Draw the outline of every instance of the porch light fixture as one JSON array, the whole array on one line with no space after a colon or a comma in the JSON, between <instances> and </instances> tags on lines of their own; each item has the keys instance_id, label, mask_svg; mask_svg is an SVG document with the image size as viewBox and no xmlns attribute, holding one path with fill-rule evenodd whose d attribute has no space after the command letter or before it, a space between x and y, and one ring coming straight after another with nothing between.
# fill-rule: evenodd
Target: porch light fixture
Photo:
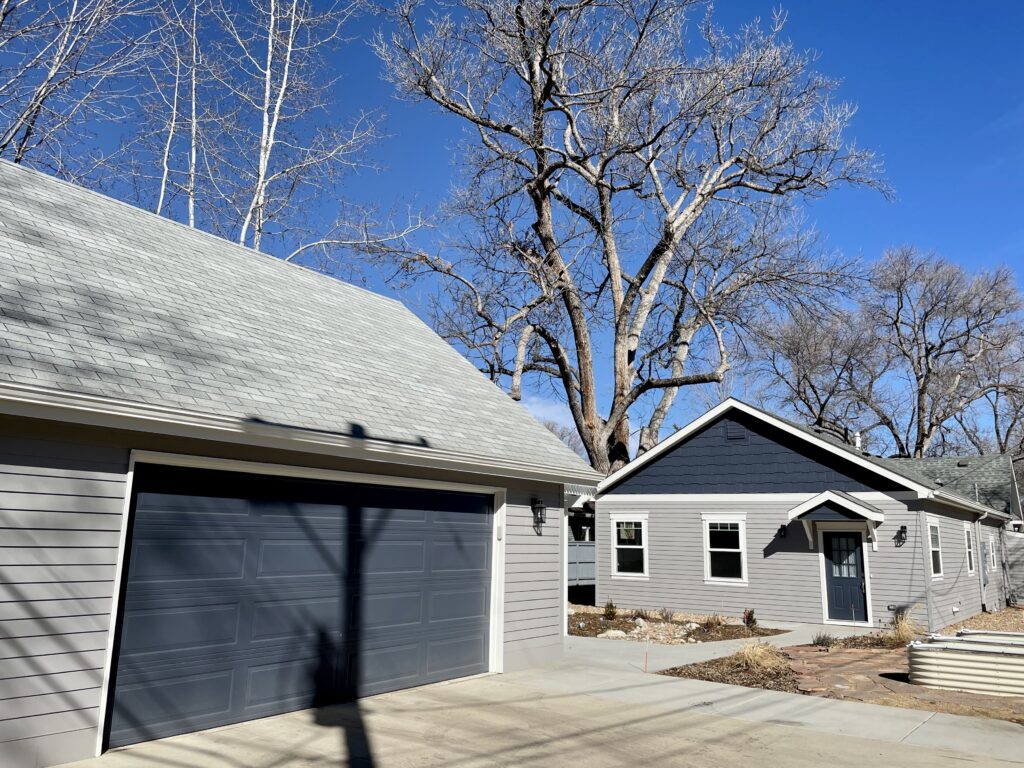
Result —
<instances>
[{"instance_id":1,"label":"porch light fixture","mask_svg":"<svg viewBox=\"0 0 1024 768\"><path fill-rule=\"evenodd\" d=\"M908 529L906 525L901 525L897 532L895 539L897 546L901 546L906 543L908 535Z\"/></svg>"},{"instance_id":2,"label":"porch light fixture","mask_svg":"<svg viewBox=\"0 0 1024 768\"><path fill-rule=\"evenodd\" d=\"M778 528L777 534L779 538L786 538L787 534L787 526L784 524Z\"/></svg>"},{"instance_id":3,"label":"porch light fixture","mask_svg":"<svg viewBox=\"0 0 1024 768\"><path fill-rule=\"evenodd\" d=\"M542 500L535 498L531 502L531 508L533 516L534 525L543 525L546 521L546 506Z\"/></svg>"}]
</instances>

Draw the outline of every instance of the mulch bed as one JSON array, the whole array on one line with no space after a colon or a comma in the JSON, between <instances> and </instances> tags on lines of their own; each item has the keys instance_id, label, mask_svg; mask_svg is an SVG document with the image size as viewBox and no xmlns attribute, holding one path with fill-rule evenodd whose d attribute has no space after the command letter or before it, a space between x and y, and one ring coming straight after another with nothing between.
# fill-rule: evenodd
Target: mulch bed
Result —
<instances>
[{"instance_id":1,"label":"mulch bed","mask_svg":"<svg viewBox=\"0 0 1024 768\"><path fill-rule=\"evenodd\" d=\"M966 629L1013 632L1024 632L1024 608L1016 607L1008 607L999 611L979 614L964 621L945 627L940 634L953 635L957 630Z\"/></svg>"},{"instance_id":2,"label":"mulch bed","mask_svg":"<svg viewBox=\"0 0 1024 768\"><path fill-rule=\"evenodd\" d=\"M680 643L691 637L695 642L708 642L769 636L783 633L784 630L772 629L756 626L750 629L741 624L728 624L716 626L700 626L696 629L686 630L683 626L689 622L675 621L669 623L657 621L648 622L638 632L637 625L633 619L621 614L614 619L606 619L599 613L575 613L568 617L568 631L570 635L578 636L595 637L608 630L619 630L627 633L627 639L642 641Z\"/></svg>"},{"instance_id":3,"label":"mulch bed","mask_svg":"<svg viewBox=\"0 0 1024 768\"><path fill-rule=\"evenodd\" d=\"M598 614L590 614L578 613L569 617L568 630L570 635L594 637L608 630L616 629L628 633L634 629L636 625L633 620L622 616L609 620Z\"/></svg>"},{"instance_id":4,"label":"mulch bed","mask_svg":"<svg viewBox=\"0 0 1024 768\"><path fill-rule=\"evenodd\" d=\"M769 670L751 669L738 662L734 656L731 656L660 671L660 674L677 677L792 693L798 693L797 676L791 669Z\"/></svg>"}]
</instances>

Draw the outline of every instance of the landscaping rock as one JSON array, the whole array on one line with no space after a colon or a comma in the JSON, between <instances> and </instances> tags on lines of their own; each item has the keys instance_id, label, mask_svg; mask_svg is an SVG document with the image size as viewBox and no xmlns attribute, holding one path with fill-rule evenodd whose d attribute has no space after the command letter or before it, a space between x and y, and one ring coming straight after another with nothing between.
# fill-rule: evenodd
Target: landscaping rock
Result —
<instances>
[{"instance_id":1,"label":"landscaping rock","mask_svg":"<svg viewBox=\"0 0 1024 768\"><path fill-rule=\"evenodd\" d=\"M604 638L623 639L627 637L626 631L618 630L613 629L611 630L607 630L597 635L600 638Z\"/></svg>"},{"instance_id":2,"label":"landscaping rock","mask_svg":"<svg viewBox=\"0 0 1024 768\"><path fill-rule=\"evenodd\" d=\"M638 617L634 619L634 623L639 627L642 628L647 625L645 624L647 623L642 617Z\"/></svg>"},{"instance_id":3,"label":"landscaping rock","mask_svg":"<svg viewBox=\"0 0 1024 768\"><path fill-rule=\"evenodd\" d=\"M686 630L691 631L695 630L700 628L700 625L694 622L688 622L682 625Z\"/></svg>"}]
</instances>

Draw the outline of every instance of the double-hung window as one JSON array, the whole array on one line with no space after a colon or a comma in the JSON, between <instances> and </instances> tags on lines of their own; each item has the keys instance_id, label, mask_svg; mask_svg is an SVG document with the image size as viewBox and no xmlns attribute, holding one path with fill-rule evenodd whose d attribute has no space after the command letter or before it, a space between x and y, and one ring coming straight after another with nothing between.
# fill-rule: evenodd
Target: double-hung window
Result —
<instances>
[{"instance_id":1,"label":"double-hung window","mask_svg":"<svg viewBox=\"0 0 1024 768\"><path fill-rule=\"evenodd\" d=\"M975 571L975 558L974 535L973 530L968 526L972 525L968 523L969 524L965 524L965 536L966 554L969 574L973 574Z\"/></svg>"},{"instance_id":2,"label":"double-hung window","mask_svg":"<svg viewBox=\"0 0 1024 768\"><path fill-rule=\"evenodd\" d=\"M648 517L646 513L619 513L611 515L612 531L611 573L613 577L628 578L648 578Z\"/></svg>"},{"instance_id":3,"label":"double-hung window","mask_svg":"<svg viewBox=\"0 0 1024 768\"><path fill-rule=\"evenodd\" d=\"M988 555L989 561L988 566L990 571L995 571L998 567L998 556L996 548L996 540L994 534L990 533L988 537Z\"/></svg>"},{"instance_id":4,"label":"double-hung window","mask_svg":"<svg viewBox=\"0 0 1024 768\"><path fill-rule=\"evenodd\" d=\"M941 545L940 527L937 523L928 523L931 572L933 578L942 576L943 571Z\"/></svg>"},{"instance_id":5,"label":"double-hung window","mask_svg":"<svg viewBox=\"0 0 1024 768\"><path fill-rule=\"evenodd\" d=\"M739 516L725 516L705 515L701 517L704 530L705 580L743 583L747 582L745 535L745 521Z\"/></svg>"}]
</instances>

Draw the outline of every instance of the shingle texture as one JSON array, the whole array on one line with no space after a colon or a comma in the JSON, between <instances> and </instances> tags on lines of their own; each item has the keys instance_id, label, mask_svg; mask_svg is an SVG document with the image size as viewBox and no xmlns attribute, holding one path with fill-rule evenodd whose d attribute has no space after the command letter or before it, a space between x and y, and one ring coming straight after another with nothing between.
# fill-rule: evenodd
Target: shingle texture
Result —
<instances>
[{"instance_id":1,"label":"shingle texture","mask_svg":"<svg viewBox=\"0 0 1024 768\"><path fill-rule=\"evenodd\" d=\"M508 463L533 465L579 478L592 475L586 464L399 302L227 242L32 171L0 161L0 381L9 382L372 439Z\"/></svg>"}]
</instances>

